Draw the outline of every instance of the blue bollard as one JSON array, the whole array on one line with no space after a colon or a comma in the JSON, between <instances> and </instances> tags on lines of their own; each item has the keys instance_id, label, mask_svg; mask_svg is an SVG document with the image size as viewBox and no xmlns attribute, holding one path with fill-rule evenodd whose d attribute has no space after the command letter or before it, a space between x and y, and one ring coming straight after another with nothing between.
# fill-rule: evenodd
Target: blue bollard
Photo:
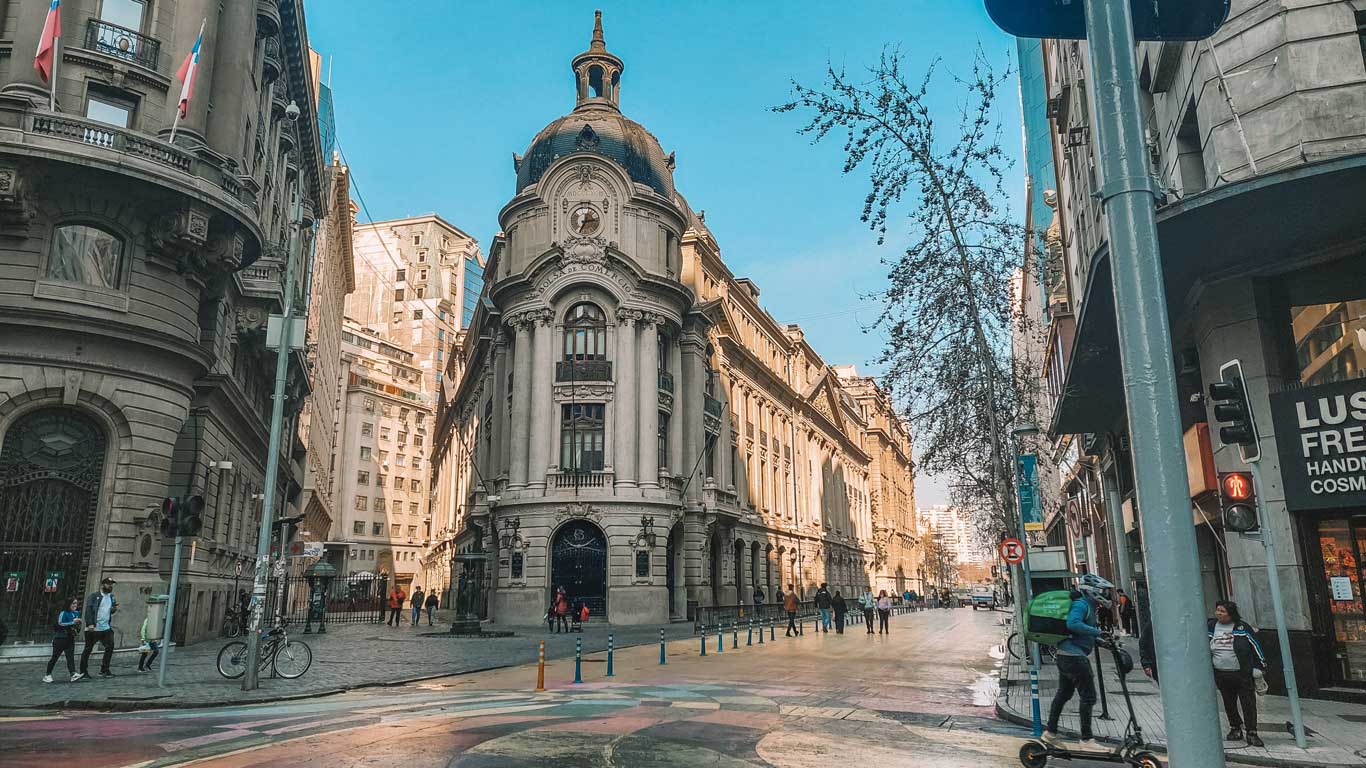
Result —
<instances>
[{"instance_id":1,"label":"blue bollard","mask_svg":"<svg viewBox=\"0 0 1366 768\"><path fill-rule=\"evenodd\" d=\"M701 651L700 656L705 657L707 654L707 639L708 637L706 628L704 623L701 628L700 639L701 637Z\"/></svg>"},{"instance_id":2,"label":"blue bollard","mask_svg":"<svg viewBox=\"0 0 1366 768\"><path fill-rule=\"evenodd\" d=\"M607 654L607 664L606 677L610 677L614 676L613 666L614 648L614 637L613 633L609 633L608 637Z\"/></svg>"},{"instance_id":3,"label":"blue bollard","mask_svg":"<svg viewBox=\"0 0 1366 768\"><path fill-rule=\"evenodd\" d=\"M582 684L581 669L581 662L582 642L582 638L576 638L575 674L575 678L573 682L576 684Z\"/></svg>"},{"instance_id":4,"label":"blue bollard","mask_svg":"<svg viewBox=\"0 0 1366 768\"><path fill-rule=\"evenodd\" d=\"M666 665L666 658L665 631L660 628L660 665Z\"/></svg>"},{"instance_id":5,"label":"blue bollard","mask_svg":"<svg viewBox=\"0 0 1366 768\"><path fill-rule=\"evenodd\" d=\"M746 646L748 647L753 645L753 636L754 622L753 617L750 617L748 621L747 640Z\"/></svg>"},{"instance_id":6,"label":"blue bollard","mask_svg":"<svg viewBox=\"0 0 1366 768\"><path fill-rule=\"evenodd\" d=\"M724 649L724 626L722 621L718 621L717 630L718 634L717 647L717 653L723 653Z\"/></svg>"}]
</instances>

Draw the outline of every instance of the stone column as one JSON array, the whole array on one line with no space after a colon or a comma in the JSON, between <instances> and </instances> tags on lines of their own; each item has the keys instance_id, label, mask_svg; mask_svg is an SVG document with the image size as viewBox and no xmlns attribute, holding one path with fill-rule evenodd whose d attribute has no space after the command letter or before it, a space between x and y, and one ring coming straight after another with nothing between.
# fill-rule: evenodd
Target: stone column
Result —
<instances>
[{"instance_id":1,"label":"stone column","mask_svg":"<svg viewBox=\"0 0 1366 768\"><path fill-rule=\"evenodd\" d=\"M658 320L654 317L647 317L643 322L638 344L641 364L637 376L639 387L639 484L648 488L658 487L659 464L658 449L658 376L659 362L658 339Z\"/></svg>"},{"instance_id":2,"label":"stone column","mask_svg":"<svg viewBox=\"0 0 1366 768\"><path fill-rule=\"evenodd\" d=\"M701 370L700 345L704 342L690 335L680 338L678 364L674 369L676 373L676 386L682 394L675 398L674 415L671 424L671 451L675 450L674 445L681 454L681 470L679 474L684 475L688 490L686 502L700 501L705 479L705 460L698 461L706 444L702 410L704 397L704 388L696 373ZM686 477L695 467L699 468L689 483ZM720 457L721 444L719 438L714 447Z\"/></svg>"},{"instance_id":3,"label":"stone column","mask_svg":"<svg viewBox=\"0 0 1366 768\"><path fill-rule=\"evenodd\" d=\"M538 314L533 335L534 352L532 378L532 408L528 472L528 488L544 490L549 462L550 446L558 440L555 416L556 405L553 395L555 332L552 315L547 311Z\"/></svg>"},{"instance_id":4,"label":"stone column","mask_svg":"<svg viewBox=\"0 0 1366 768\"><path fill-rule=\"evenodd\" d=\"M254 36L247 38L249 43L239 49L240 41L234 41L220 58L218 44L219 0L183 0L176 5L173 37L163 52L163 61L170 69L172 84L166 103L165 128L168 134L176 115L181 85L174 75L192 49L203 24L203 39L194 88L195 93L178 125L177 136L202 142L206 139L209 102L214 102L218 121L235 123L232 127L240 136L244 126L235 124L243 113L239 111L225 111L225 105L217 102L215 96L224 91L224 87L214 88L215 59L230 62L233 55L241 62L244 50L254 51ZM240 15L246 3L227 3L228 13ZM247 82L238 84L240 93L248 92Z\"/></svg>"},{"instance_id":5,"label":"stone column","mask_svg":"<svg viewBox=\"0 0 1366 768\"><path fill-rule=\"evenodd\" d=\"M637 481L636 464L636 441L638 434L635 416L637 385L635 377L636 359L636 337L633 318L624 310L618 312L618 324L616 330L617 351L615 365L615 387L613 404L615 427L615 477L617 486L634 487Z\"/></svg>"},{"instance_id":6,"label":"stone column","mask_svg":"<svg viewBox=\"0 0 1366 768\"><path fill-rule=\"evenodd\" d=\"M524 316L511 319L510 323L515 329L515 340L513 350L513 368L514 386L511 418L509 483L512 488L524 488L528 480L528 464L529 430L531 410L531 384L532 362L531 324Z\"/></svg>"},{"instance_id":7,"label":"stone column","mask_svg":"<svg viewBox=\"0 0 1366 768\"><path fill-rule=\"evenodd\" d=\"M693 386L692 380L685 376L682 361L682 339L681 334L672 337L669 346L669 361L668 368L675 378L675 387L669 434L669 464L671 475L684 476L695 466L703 467L698 455L703 444L697 443L693 449L685 451L683 437L685 429L689 429L693 423L702 424L703 392L700 386ZM701 486L701 479L694 477L693 484Z\"/></svg>"},{"instance_id":8,"label":"stone column","mask_svg":"<svg viewBox=\"0 0 1366 768\"><path fill-rule=\"evenodd\" d=\"M241 163L244 173L246 156L251 150L246 143L244 115L253 117L253 129L259 110L252 97L255 91L252 80L256 34L255 4L243 2L222 3L215 47L202 49L214 58L214 72L212 81L201 81L195 88L207 87L208 101L214 105L214 117L206 127L208 143L214 150ZM330 162L330 158L324 158L324 163Z\"/></svg>"},{"instance_id":9,"label":"stone column","mask_svg":"<svg viewBox=\"0 0 1366 768\"><path fill-rule=\"evenodd\" d=\"M487 477L490 481L507 475L506 446L509 429L507 414L507 386L508 341L505 333L500 327L496 332L493 366L493 382L490 392L493 399L492 420L490 427L493 431L492 443L491 470Z\"/></svg>"},{"instance_id":10,"label":"stone column","mask_svg":"<svg viewBox=\"0 0 1366 768\"><path fill-rule=\"evenodd\" d=\"M11 9L12 13L18 11L11 55L8 81L0 92L29 98L36 104L41 104L45 110L48 104L49 84L43 81L32 62L40 41L50 3L39 0L31 0L19 4L17 9ZM62 50L66 49L73 38L83 39L86 30L71 23L73 13L64 2L61 7L63 25ZM62 67L59 62L57 75L59 79L63 76Z\"/></svg>"}]
</instances>

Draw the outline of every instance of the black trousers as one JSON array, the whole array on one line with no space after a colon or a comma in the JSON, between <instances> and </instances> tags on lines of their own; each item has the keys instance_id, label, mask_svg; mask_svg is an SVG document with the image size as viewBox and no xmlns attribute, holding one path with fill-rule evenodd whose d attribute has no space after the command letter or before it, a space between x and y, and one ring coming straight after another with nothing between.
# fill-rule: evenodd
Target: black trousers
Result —
<instances>
[{"instance_id":1,"label":"black trousers","mask_svg":"<svg viewBox=\"0 0 1366 768\"><path fill-rule=\"evenodd\" d=\"M889 633L889 617L891 612L890 609L878 609L879 627L879 633Z\"/></svg>"},{"instance_id":2,"label":"black trousers","mask_svg":"<svg viewBox=\"0 0 1366 768\"><path fill-rule=\"evenodd\" d=\"M139 669L145 669L150 670L154 661L156 660L160 652L160 644L156 641L149 643L149 650L140 653L139 664Z\"/></svg>"},{"instance_id":3,"label":"black trousers","mask_svg":"<svg viewBox=\"0 0 1366 768\"><path fill-rule=\"evenodd\" d=\"M865 625L867 629L867 634L874 634L874 608L864 608L863 611Z\"/></svg>"},{"instance_id":4,"label":"black trousers","mask_svg":"<svg viewBox=\"0 0 1366 768\"><path fill-rule=\"evenodd\" d=\"M1252 674L1239 671L1214 670L1215 681L1222 698L1226 714L1231 728L1245 729L1252 734L1258 732L1255 688ZM1241 704L1242 716L1238 711Z\"/></svg>"},{"instance_id":5,"label":"black trousers","mask_svg":"<svg viewBox=\"0 0 1366 768\"><path fill-rule=\"evenodd\" d=\"M845 626L845 613L838 611L834 613L834 623L837 633L842 634Z\"/></svg>"},{"instance_id":6,"label":"black trousers","mask_svg":"<svg viewBox=\"0 0 1366 768\"><path fill-rule=\"evenodd\" d=\"M113 634L112 630L85 632L85 646L80 658L80 672L88 675L88 663L95 646L97 642L103 645L103 655L101 665L101 673L109 672L113 651Z\"/></svg>"},{"instance_id":7,"label":"black trousers","mask_svg":"<svg viewBox=\"0 0 1366 768\"><path fill-rule=\"evenodd\" d=\"M792 611L787 612L788 620L788 624L786 634L787 636L798 634L798 630L796 624L796 612Z\"/></svg>"},{"instance_id":8,"label":"black trousers","mask_svg":"<svg viewBox=\"0 0 1366 768\"><path fill-rule=\"evenodd\" d=\"M397 626L401 625L401 614L403 609L400 607L391 607L389 617L386 623L390 625Z\"/></svg>"},{"instance_id":9,"label":"black trousers","mask_svg":"<svg viewBox=\"0 0 1366 768\"><path fill-rule=\"evenodd\" d=\"M1047 724L1047 731L1057 734L1059 720L1064 707L1074 694L1079 695L1080 705L1079 709L1081 733L1083 739L1092 739L1092 710L1097 699L1092 668L1088 657L1059 654L1055 660L1059 673L1059 686L1051 704Z\"/></svg>"},{"instance_id":10,"label":"black trousers","mask_svg":"<svg viewBox=\"0 0 1366 768\"><path fill-rule=\"evenodd\" d=\"M52 655L47 665L46 674L51 674L60 656L65 655L69 675L75 675L74 646L74 637L67 637L63 638L54 638Z\"/></svg>"}]
</instances>

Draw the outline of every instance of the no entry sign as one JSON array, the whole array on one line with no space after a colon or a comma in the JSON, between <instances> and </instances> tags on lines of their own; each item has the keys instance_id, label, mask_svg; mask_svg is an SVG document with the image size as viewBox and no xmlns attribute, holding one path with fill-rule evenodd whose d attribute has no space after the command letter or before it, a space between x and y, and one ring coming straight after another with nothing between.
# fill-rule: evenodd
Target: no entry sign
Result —
<instances>
[{"instance_id":1,"label":"no entry sign","mask_svg":"<svg viewBox=\"0 0 1366 768\"><path fill-rule=\"evenodd\" d=\"M1019 539L1013 538L1006 538L1000 543L999 550L1001 556L1003 560L1012 565L1021 563L1024 559L1025 553L1025 549L1023 544Z\"/></svg>"}]
</instances>

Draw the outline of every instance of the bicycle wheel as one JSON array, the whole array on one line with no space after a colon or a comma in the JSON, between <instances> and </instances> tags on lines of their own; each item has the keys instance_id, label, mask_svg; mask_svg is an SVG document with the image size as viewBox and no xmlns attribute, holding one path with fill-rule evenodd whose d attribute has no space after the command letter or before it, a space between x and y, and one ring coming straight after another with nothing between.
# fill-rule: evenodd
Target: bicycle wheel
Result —
<instances>
[{"instance_id":1,"label":"bicycle wheel","mask_svg":"<svg viewBox=\"0 0 1366 768\"><path fill-rule=\"evenodd\" d=\"M235 679L242 676L245 672L247 653L247 644L241 641L234 641L226 644L220 651L217 658L217 668L220 674L228 679Z\"/></svg>"},{"instance_id":2,"label":"bicycle wheel","mask_svg":"<svg viewBox=\"0 0 1366 768\"><path fill-rule=\"evenodd\" d=\"M1026 650L1026 645L1023 636L1018 632L1013 632L1009 637L1007 643L1007 649L1013 658L1019 660L1025 658Z\"/></svg>"},{"instance_id":3,"label":"bicycle wheel","mask_svg":"<svg viewBox=\"0 0 1366 768\"><path fill-rule=\"evenodd\" d=\"M241 628L239 623L234 619L229 619L224 621L223 630L223 634L228 638L237 638L241 633Z\"/></svg>"},{"instance_id":4,"label":"bicycle wheel","mask_svg":"<svg viewBox=\"0 0 1366 768\"><path fill-rule=\"evenodd\" d=\"M291 640L287 643L281 643L277 648L274 658L274 669L279 676L288 679L294 679L303 675L311 667L312 655L311 648L302 641Z\"/></svg>"}]
</instances>

